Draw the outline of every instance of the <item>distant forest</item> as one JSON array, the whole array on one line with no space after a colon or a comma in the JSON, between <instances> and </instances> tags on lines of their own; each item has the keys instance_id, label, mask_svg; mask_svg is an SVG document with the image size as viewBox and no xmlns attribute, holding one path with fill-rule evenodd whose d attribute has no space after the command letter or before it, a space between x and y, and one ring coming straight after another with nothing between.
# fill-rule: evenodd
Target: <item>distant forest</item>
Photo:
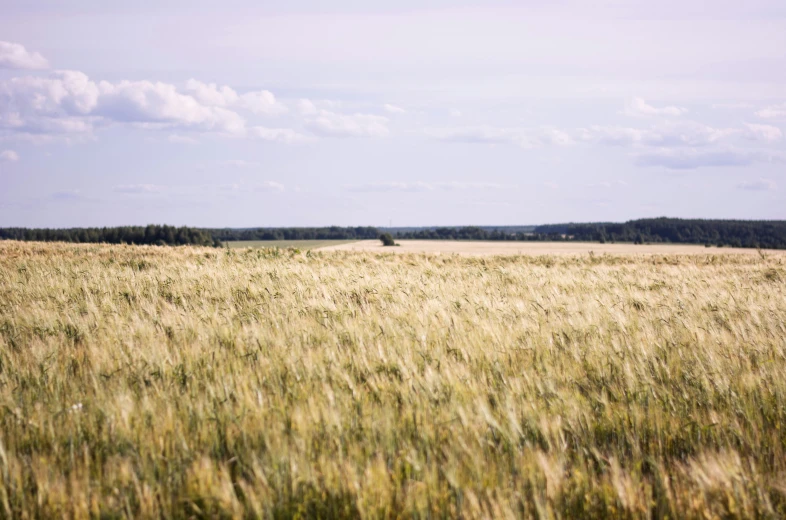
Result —
<instances>
[{"instance_id":1,"label":"distant forest","mask_svg":"<svg viewBox=\"0 0 786 520\"><path fill-rule=\"evenodd\" d=\"M220 241L260 241L283 240L354 240L377 239L381 233L376 227L343 227L333 226L331 227L307 228L242 228L208 229L204 230Z\"/></svg>"},{"instance_id":2,"label":"distant forest","mask_svg":"<svg viewBox=\"0 0 786 520\"><path fill-rule=\"evenodd\" d=\"M618 242L639 244L648 243L665 243L698 244L721 247L725 246L755 248L786 249L786 221L697 220L666 218L633 220L623 223L576 223L535 226L530 232L509 232L502 228L463 227L422 229L395 233L396 239L458 240L549 241Z\"/></svg>"},{"instance_id":3,"label":"distant forest","mask_svg":"<svg viewBox=\"0 0 786 520\"><path fill-rule=\"evenodd\" d=\"M92 243L220 246L222 242L233 241L314 240L349 240L378 239L381 233L390 233L398 239L505 241L585 241L598 242L699 244L722 247L727 246L753 248L786 249L786 221L698 220L655 218L628 221L624 223L574 223L537 226L486 226L406 228L346 227L294 228L250 228L204 229L158 225L105 228L35 229L17 228L0 228L0 239L35 241L54 241Z\"/></svg>"},{"instance_id":4,"label":"distant forest","mask_svg":"<svg viewBox=\"0 0 786 520\"><path fill-rule=\"evenodd\" d=\"M209 231L186 227L178 227L163 225L150 225L146 226L129 226L105 228L30 229L26 228L0 228L0 239L9 240L85 243L133 244L144 245L184 245L217 246L221 245L219 241L214 238Z\"/></svg>"}]
</instances>

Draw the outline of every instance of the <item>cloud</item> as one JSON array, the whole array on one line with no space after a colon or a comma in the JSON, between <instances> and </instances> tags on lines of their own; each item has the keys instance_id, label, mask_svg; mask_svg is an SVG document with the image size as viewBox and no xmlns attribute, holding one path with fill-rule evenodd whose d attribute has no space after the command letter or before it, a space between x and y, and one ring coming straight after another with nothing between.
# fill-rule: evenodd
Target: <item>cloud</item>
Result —
<instances>
[{"instance_id":1,"label":"cloud","mask_svg":"<svg viewBox=\"0 0 786 520\"><path fill-rule=\"evenodd\" d=\"M459 110L455 108L451 108L448 113L449 113L450 116L453 117L457 118L462 116L462 112Z\"/></svg>"},{"instance_id":2,"label":"cloud","mask_svg":"<svg viewBox=\"0 0 786 520\"><path fill-rule=\"evenodd\" d=\"M268 191L282 192L285 190L285 186L283 184L273 181L266 181L252 185L252 189L257 192L270 192Z\"/></svg>"},{"instance_id":3,"label":"cloud","mask_svg":"<svg viewBox=\"0 0 786 520\"><path fill-rule=\"evenodd\" d=\"M687 112L687 109L674 106L669 106L657 108L649 104L643 99L635 96L626 103L625 114L632 116L680 116Z\"/></svg>"},{"instance_id":4,"label":"cloud","mask_svg":"<svg viewBox=\"0 0 786 520\"><path fill-rule=\"evenodd\" d=\"M12 150L5 150L0 153L0 162L15 162L19 161L20 157L16 151Z\"/></svg>"},{"instance_id":5,"label":"cloud","mask_svg":"<svg viewBox=\"0 0 786 520\"><path fill-rule=\"evenodd\" d=\"M89 133L93 126L93 120L89 117L91 112L97 105L100 90L85 74L72 71L58 71L45 78L37 77L22 77L0 82L0 129L16 133L29 134L80 134Z\"/></svg>"},{"instance_id":6,"label":"cloud","mask_svg":"<svg viewBox=\"0 0 786 520\"><path fill-rule=\"evenodd\" d=\"M486 126L477 126L473 127L467 127L443 129L434 129L427 131L432 137L442 141L456 143L489 144L513 144L525 148L533 148L537 146L537 142L522 131L517 129L501 128Z\"/></svg>"},{"instance_id":7,"label":"cloud","mask_svg":"<svg viewBox=\"0 0 786 520\"><path fill-rule=\"evenodd\" d=\"M250 111L255 114L262 115L272 115L285 113L289 110L283 104L279 103L272 92L265 90L255 91L244 94L240 97L240 106Z\"/></svg>"},{"instance_id":8,"label":"cloud","mask_svg":"<svg viewBox=\"0 0 786 520\"><path fill-rule=\"evenodd\" d=\"M722 167L745 166L760 162L783 162L783 157L776 154L757 151L750 151L731 148L712 148L708 149L688 148L671 149L667 148L658 148L636 154L636 165L650 167L662 167L674 170L680 170L695 169L703 167Z\"/></svg>"},{"instance_id":9,"label":"cloud","mask_svg":"<svg viewBox=\"0 0 786 520\"><path fill-rule=\"evenodd\" d=\"M254 91L241 95L228 86L219 86L214 83L204 83L195 79L191 79L186 82L186 88L194 98L204 105L227 108L243 109L259 115L273 115L287 112L287 108L277 101L273 93L266 90Z\"/></svg>"},{"instance_id":10,"label":"cloud","mask_svg":"<svg viewBox=\"0 0 786 520\"><path fill-rule=\"evenodd\" d=\"M304 136L291 129L274 129L257 126L249 129L238 110L259 114L276 114L286 110L269 91L258 91L240 95L230 88L189 80L186 85L187 93L182 92L173 84L149 81L94 82L84 73L76 71L55 71L47 77L20 77L0 82L0 133L43 140L59 137L69 139L81 136L90 136L96 128L122 124L144 129L167 129L220 134L237 137L251 137L286 143L304 140ZM193 138L171 134L168 141L175 143L195 143Z\"/></svg>"},{"instance_id":11,"label":"cloud","mask_svg":"<svg viewBox=\"0 0 786 520\"><path fill-rule=\"evenodd\" d=\"M214 83L206 83L193 79L189 79L186 83L186 88L191 94L196 99L202 104L210 106L229 107L235 105L239 100L238 94L231 88L227 86L218 86Z\"/></svg>"},{"instance_id":12,"label":"cloud","mask_svg":"<svg viewBox=\"0 0 786 520\"><path fill-rule=\"evenodd\" d=\"M97 106L93 113L114 122L135 123L148 123L210 131L239 135L245 132L245 120L236 113L222 107L201 104L196 98L178 92L174 85L160 82L140 81L122 81L115 84L103 81L98 84L100 93Z\"/></svg>"},{"instance_id":13,"label":"cloud","mask_svg":"<svg viewBox=\"0 0 786 520\"><path fill-rule=\"evenodd\" d=\"M276 142L286 144L290 144L309 140L306 136L291 129L277 128L270 128L259 126L249 129L249 134L253 137L268 141Z\"/></svg>"},{"instance_id":14,"label":"cloud","mask_svg":"<svg viewBox=\"0 0 786 520\"><path fill-rule=\"evenodd\" d=\"M550 127L534 129L501 128L484 125L471 127L432 129L425 131L428 135L442 141L457 143L486 144L512 144L527 149L536 148L548 145L556 145L565 146L573 144L574 140L568 133L558 129Z\"/></svg>"},{"instance_id":15,"label":"cloud","mask_svg":"<svg viewBox=\"0 0 786 520\"><path fill-rule=\"evenodd\" d=\"M776 105L772 105L756 112L756 115L762 118L769 119L777 119L786 118L786 103Z\"/></svg>"},{"instance_id":16,"label":"cloud","mask_svg":"<svg viewBox=\"0 0 786 520\"><path fill-rule=\"evenodd\" d=\"M741 182L737 186L738 189L752 191L773 191L777 189L776 183L770 179L761 178L757 180Z\"/></svg>"},{"instance_id":17,"label":"cloud","mask_svg":"<svg viewBox=\"0 0 786 520\"><path fill-rule=\"evenodd\" d=\"M669 122L646 129L612 126L594 126L588 129L580 129L581 140L616 146L653 146L658 147L705 146L717 143L724 139L741 133L739 129L717 128L690 121L676 122Z\"/></svg>"},{"instance_id":18,"label":"cloud","mask_svg":"<svg viewBox=\"0 0 786 520\"><path fill-rule=\"evenodd\" d=\"M748 130L746 134L747 139L764 141L770 143L778 141L783 137L782 131L777 127L769 125L757 124L752 124L744 123Z\"/></svg>"},{"instance_id":19,"label":"cloud","mask_svg":"<svg viewBox=\"0 0 786 520\"><path fill-rule=\"evenodd\" d=\"M316 106L311 100L305 99L300 99L298 102L298 109L302 115L313 115L318 113L318 110Z\"/></svg>"},{"instance_id":20,"label":"cloud","mask_svg":"<svg viewBox=\"0 0 786 520\"><path fill-rule=\"evenodd\" d=\"M376 115L359 113L353 114L343 114L320 109L318 113L306 120L306 128L315 134L325 137L380 137L388 135L388 129L387 125L389 121L386 117Z\"/></svg>"},{"instance_id":21,"label":"cloud","mask_svg":"<svg viewBox=\"0 0 786 520\"><path fill-rule=\"evenodd\" d=\"M385 104L384 106L383 104L383 109L387 112L393 114L402 114L407 112L408 111L404 109L395 105L389 104Z\"/></svg>"},{"instance_id":22,"label":"cloud","mask_svg":"<svg viewBox=\"0 0 786 520\"><path fill-rule=\"evenodd\" d=\"M0 69L30 69L32 70L45 69L49 67L47 60L40 54L36 52L30 52L21 44L3 41L0 41Z\"/></svg>"},{"instance_id":23,"label":"cloud","mask_svg":"<svg viewBox=\"0 0 786 520\"><path fill-rule=\"evenodd\" d=\"M349 191L365 193L382 192L426 192L439 190L444 191L473 190L485 190L508 189L513 187L495 183L475 182L462 182L458 181L444 182L435 182L431 183L420 181L412 182L387 182L356 185L346 185L345 189Z\"/></svg>"},{"instance_id":24,"label":"cloud","mask_svg":"<svg viewBox=\"0 0 786 520\"><path fill-rule=\"evenodd\" d=\"M233 134L241 134L244 130L245 121L237 114L224 108L203 105L193 97L178 92L173 84L144 81L111 83L104 81L97 83L90 80L87 75L76 71L58 71L45 78L35 77L14 78L0 84L0 128L15 133L28 134L67 135L90 134L96 124L130 123L142 126L184 128Z\"/></svg>"},{"instance_id":25,"label":"cloud","mask_svg":"<svg viewBox=\"0 0 786 520\"><path fill-rule=\"evenodd\" d=\"M541 142L548 144L565 146L574 144L574 139L567 133L555 128L545 128L541 130L540 137Z\"/></svg>"}]
</instances>

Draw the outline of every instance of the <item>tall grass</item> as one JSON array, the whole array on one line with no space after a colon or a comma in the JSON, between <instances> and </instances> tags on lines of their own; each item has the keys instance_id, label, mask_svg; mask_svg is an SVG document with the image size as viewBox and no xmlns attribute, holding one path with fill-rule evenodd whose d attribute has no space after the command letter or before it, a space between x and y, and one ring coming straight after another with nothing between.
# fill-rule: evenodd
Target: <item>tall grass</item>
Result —
<instances>
[{"instance_id":1,"label":"tall grass","mask_svg":"<svg viewBox=\"0 0 786 520\"><path fill-rule=\"evenodd\" d=\"M72 245L0 242L0 517L271 518L519 518L722 518L783 517L786 513L786 265L784 256L466 257L120 246Z\"/></svg>"}]
</instances>

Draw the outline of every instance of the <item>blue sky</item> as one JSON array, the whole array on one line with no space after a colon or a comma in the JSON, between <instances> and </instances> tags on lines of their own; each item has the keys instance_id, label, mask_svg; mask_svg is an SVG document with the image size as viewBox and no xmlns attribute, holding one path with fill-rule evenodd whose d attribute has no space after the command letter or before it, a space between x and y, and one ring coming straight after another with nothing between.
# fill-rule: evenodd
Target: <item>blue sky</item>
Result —
<instances>
[{"instance_id":1,"label":"blue sky","mask_svg":"<svg viewBox=\"0 0 786 520\"><path fill-rule=\"evenodd\" d=\"M685 1L638 2L520 1L380 1L286 2L193 2L18 1L0 0L0 226L95 226L158 223L201 226L418 225L509 224L612 220L657 216L786 219L786 5L781 1Z\"/></svg>"}]
</instances>

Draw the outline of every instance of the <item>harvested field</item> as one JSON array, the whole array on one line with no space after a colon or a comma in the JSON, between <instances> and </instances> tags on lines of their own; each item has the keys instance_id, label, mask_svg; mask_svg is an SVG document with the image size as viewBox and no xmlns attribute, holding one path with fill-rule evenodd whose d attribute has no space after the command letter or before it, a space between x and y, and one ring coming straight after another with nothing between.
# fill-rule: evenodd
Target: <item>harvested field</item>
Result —
<instances>
[{"instance_id":1,"label":"harvested field","mask_svg":"<svg viewBox=\"0 0 786 520\"><path fill-rule=\"evenodd\" d=\"M322 247L322 251L360 251L406 253L432 253L474 255L541 255L586 254L590 253L618 255L639 254L678 255L691 254L738 254L757 255L758 251L754 249L705 247L700 245L662 244L646 244L642 245L624 244L609 244L574 242L494 242L431 240L399 240L400 247L384 247L379 240L364 240L339 245ZM773 251L767 253L782 254L786 253Z\"/></svg>"}]
</instances>

